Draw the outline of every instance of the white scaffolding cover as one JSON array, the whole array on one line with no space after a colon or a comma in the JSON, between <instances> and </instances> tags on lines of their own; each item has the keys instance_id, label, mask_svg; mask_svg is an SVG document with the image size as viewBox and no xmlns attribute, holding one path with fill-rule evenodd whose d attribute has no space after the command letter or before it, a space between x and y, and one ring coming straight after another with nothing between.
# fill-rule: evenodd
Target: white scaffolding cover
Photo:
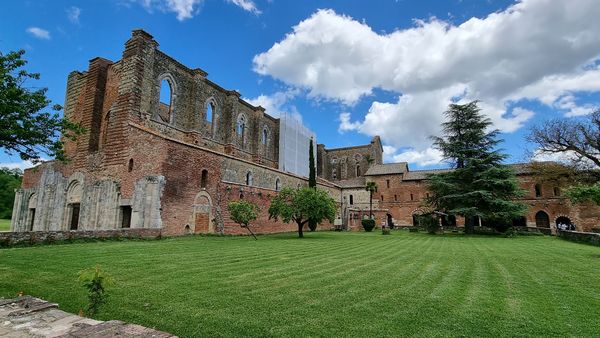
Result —
<instances>
[{"instance_id":1,"label":"white scaffolding cover","mask_svg":"<svg viewBox=\"0 0 600 338\"><path fill-rule=\"evenodd\" d=\"M309 146L311 138L313 139L313 151L316 167L316 135L304 126L300 120L291 114L281 114L280 119L279 152L279 169L288 172L305 177L309 177Z\"/></svg>"}]
</instances>

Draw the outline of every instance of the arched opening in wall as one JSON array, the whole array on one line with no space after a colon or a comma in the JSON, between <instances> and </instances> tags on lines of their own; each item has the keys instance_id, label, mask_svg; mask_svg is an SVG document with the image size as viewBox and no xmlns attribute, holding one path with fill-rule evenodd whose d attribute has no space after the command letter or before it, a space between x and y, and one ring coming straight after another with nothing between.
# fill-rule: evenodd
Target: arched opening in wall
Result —
<instances>
[{"instance_id":1,"label":"arched opening in wall","mask_svg":"<svg viewBox=\"0 0 600 338\"><path fill-rule=\"evenodd\" d=\"M349 195L349 204L352 205L354 204L353 195L351 195L353 194Z\"/></svg>"},{"instance_id":2,"label":"arched opening in wall","mask_svg":"<svg viewBox=\"0 0 600 338\"><path fill-rule=\"evenodd\" d=\"M132 207L129 205L125 205L120 207L120 212L121 228L130 228L131 226Z\"/></svg>"},{"instance_id":3,"label":"arched opening in wall","mask_svg":"<svg viewBox=\"0 0 600 338\"><path fill-rule=\"evenodd\" d=\"M158 115L161 121L165 123L172 123L173 99L173 87L171 82L166 78L161 80L160 84L159 103Z\"/></svg>"},{"instance_id":4,"label":"arched opening in wall","mask_svg":"<svg viewBox=\"0 0 600 338\"><path fill-rule=\"evenodd\" d=\"M102 127L102 132L99 144L100 149L104 148L108 140L108 132L112 115L112 114L111 110L105 115Z\"/></svg>"},{"instance_id":5,"label":"arched opening in wall","mask_svg":"<svg viewBox=\"0 0 600 338\"><path fill-rule=\"evenodd\" d=\"M565 230L575 230L574 224L572 222L569 217L563 216L561 216L557 218L555 222L558 229Z\"/></svg>"},{"instance_id":6,"label":"arched opening in wall","mask_svg":"<svg viewBox=\"0 0 600 338\"><path fill-rule=\"evenodd\" d=\"M356 177L360 177L361 176L361 172L360 165L356 165Z\"/></svg>"},{"instance_id":7,"label":"arched opening in wall","mask_svg":"<svg viewBox=\"0 0 600 338\"><path fill-rule=\"evenodd\" d=\"M193 208L194 216L194 233L207 233L212 231L210 225L212 202L210 196L206 192L202 192L197 195L195 199Z\"/></svg>"},{"instance_id":8,"label":"arched opening in wall","mask_svg":"<svg viewBox=\"0 0 600 338\"><path fill-rule=\"evenodd\" d=\"M213 121L215 106L214 102L211 100L207 102L206 108L205 121L210 123L214 122Z\"/></svg>"},{"instance_id":9,"label":"arched opening in wall","mask_svg":"<svg viewBox=\"0 0 600 338\"><path fill-rule=\"evenodd\" d=\"M190 224L186 224L185 228L184 229L185 234L187 235L191 235L192 233L191 229L189 225Z\"/></svg>"},{"instance_id":10,"label":"arched opening in wall","mask_svg":"<svg viewBox=\"0 0 600 338\"><path fill-rule=\"evenodd\" d=\"M526 227L527 225L527 221L525 216L519 216L521 217L514 218L512 221L512 226L515 227Z\"/></svg>"},{"instance_id":11,"label":"arched opening in wall","mask_svg":"<svg viewBox=\"0 0 600 338\"><path fill-rule=\"evenodd\" d=\"M276 191L280 191L281 189L281 182L280 178L276 178L275 185L275 189Z\"/></svg>"},{"instance_id":12,"label":"arched opening in wall","mask_svg":"<svg viewBox=\"0 0 600 338\"><path fill-rule=\"evenodd\" d=\"M35 223L35 219L37 203L37 194L33 193L30 197L28 203L28 204L27 226L26 231L33 231L33 228Z\"/></svg>"},{"instance_id":13,"label":"arched opening in wall","mask_svg":"<svg viewBox=\"0 0 600 338\"><path fill-rule=\"evenodd\" d=\"M132 172L134 165L134 161L133 159L129 159L128 164L128 172Z\"/></svg>"},{"instance_id":14,"label":"arched opening in wall","mask_svg":"<svg viewBox=\"0 0 600 338\"><path fill-rule=\"evenodd\" d=\"M413 201L414 200L414 196L411 192L410 196L410 200Z\"/></svg>"},{"instance_id":15,"label":"arched opening in wall","mask_svg":"<svg viewBox=\"0 0 600 338\"><path fill-rule=\"evenodd\" d=\"M559 187L554 187L553 189L553 193L555 197L557 197L561 196L561 192Z\"/></svg>"},{"instance_id":16,"label":"arched opening in wall","mask_svg":"<svg viewBox=\"0 0 600 338\"><path fill-rule=\"evenodd\" d=\"M537 197L541 197L542 195L542 188L541 184L536 184L534 188L535 192L535 196Z\"/></svg>"},{"instance_id":17,"label":"arched opening in wall","mask_svg":"<svg viewBox=\"0 0 600 338\"><path fill-rule=\"evenodd\" d=\"M261 139L261 141L262 145L266 147L268 142L268 129L265 127L262 132Z\"/></svg>"},{"instance_id":18,"label":"arched opening in wall","mask_svg":"<svg viewBox=\"0 0 600 338\"><path fill-rule=\"evenodd\" d=\"M457 224L455 215L443 215L441 218L442 227L443 226L447 227L450 226L456 226Z\"/></svg>"},{"instance_id":19,"label":"arched opening in wall","mask_svg":"<svg viewBox=\"0 0 600 338\"><path fill-rule=\"evenodd\" d=\"M538 211L535 215L536 227L543 227L548 228L550 227L550 223L548 214L546 212L542 211Z\"/></svg>"},{"instance_id":20,"label":"arched opening in wall","mask_svg":"<svg viewBox=\"0 0 600 338\"><path fill-rule=\"evenodd\" d=\"M240 141L239 144L243 147L245 144L246 122L246 120L244 115L241 114L238 116L236 128L236 133Z\"/></svg>"},{"instance_id":21,"label":"arched opening in wall","mask_svg":"<svg viewBox=\"0 0 600 338\"><path fill-rule=\"evenodd\" d=\"M202 188L206 188L207 184L208 174L208 170L204 169L203 171L202 169L201 176L200 187Z\"/></svg>"},{"instance_id":22,"label":"arched opening in wall","mask_svg":"<svg viewBox=\"0 0 600 338\"><path fill-rule=\"evenodd\" d=\"M70 183L67 190L67 196L66 200L67 204L66 223L66 227L70 230L76 230L79 228L80 208L80 204L82 200L83 189L80 183L75 180Z\"/></svg>"},{"instance_id":23,"label":"arched opening in wall","mask_svg":"<svg viewBox=\"0 0 600 338\"><path fill-rule=\"evenodd\" d=\"M246 185L250 186L253 185L253 176L251 171L248 171L246 175Z\"/></svg>"}]
</instances>

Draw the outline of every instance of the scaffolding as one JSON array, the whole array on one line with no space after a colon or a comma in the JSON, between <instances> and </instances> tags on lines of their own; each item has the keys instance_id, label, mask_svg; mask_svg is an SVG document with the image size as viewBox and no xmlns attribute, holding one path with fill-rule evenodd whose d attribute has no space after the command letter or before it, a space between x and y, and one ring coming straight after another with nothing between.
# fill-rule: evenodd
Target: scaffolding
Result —
<instances>
[{"instance_id":1,"label":"scaffolding","mask_svg":"<svg viewBox=\"0 0 600 338\"><path fill-rule=\"evenodd\" d=\"M309 150L310 140L313 139L313 153L316 167L316 135L302 124L299 119L291 114L286 113L280 116L279 159L279 169L283 171L305 177L309 177Z\"/></svg>"}]
</instances>

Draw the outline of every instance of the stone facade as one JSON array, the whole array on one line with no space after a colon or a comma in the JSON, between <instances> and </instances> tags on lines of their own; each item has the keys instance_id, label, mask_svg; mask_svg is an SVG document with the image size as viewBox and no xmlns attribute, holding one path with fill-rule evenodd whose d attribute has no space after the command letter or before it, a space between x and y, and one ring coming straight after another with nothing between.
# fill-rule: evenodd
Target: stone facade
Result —
<instances>
[{"instance_id":1,"label":"stone facade","mask_svg":"<svg viewBox=\"0 0 600 338\"><path fill-rule=\"evenodd\" d=\"M224 89L211 81L203 70L188 68L159 50L157 42L146 32L136 29L125 45L121 60L115 62L100 58L93 58L86 72L73 72L68 76L65 104L65 115L85 128L87 132L75 141L65 140L65 153L73 160L69 163L49 162L25 171L22 187L16 193L12 222L13 232L100 231L115 229L159 229L163 235L180 235L192 233L247 233L229 218L227 207L229 201L243 198L259 205L261 212L254 231L261 233L295 231L295 225L267 219L270 200L282 187L298 187L307 185L307 178L278 170L280 121L266 114L262 107L255 107L241 99L238 92ZM368 216L369 194L364 188L367 181L375 181L380 189L373 195L373 210L378 224L389 221L402 225L412 225L413 215L423 213L422 202L427 195L424 182L426 171L410 171L406 163L383 164L383 151L380 138L376 136L368 145L331 149L316 145L318 188L325 189L339 204L336 228L360 229L360 218ZM519 179L523 188L531 192L522 200L530 206L522 225L553 227L562 216L577 224L580 231L596 227L600 214L598 206L572 207L560 194L560 189L549 184L538 185L527 171L519 169ZM333 224L324 224L322 228L333 228Z\"/></svg>"}]
</instances>

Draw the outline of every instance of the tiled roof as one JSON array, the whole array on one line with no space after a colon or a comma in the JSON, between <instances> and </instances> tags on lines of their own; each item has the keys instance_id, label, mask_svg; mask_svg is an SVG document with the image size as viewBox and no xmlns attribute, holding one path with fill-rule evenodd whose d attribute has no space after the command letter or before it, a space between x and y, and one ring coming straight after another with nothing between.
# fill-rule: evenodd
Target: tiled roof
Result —
<instances>
[{"instance_id":1,"label":"tiled roof","mask_svg":"<svg viewBox=\"0 0 600 338\"><path fill-rule=\"evenodd\" d=\"M360 187L361 188L365 188L366 182L366 181L365 177L359 177L351 179L338 181L334 182L336 184L342 188L356 188Z\"/></svg>"},{"instance_id":2,"label":"tiled roof","mask_svg":"<svg viewBox=\"0 0 600 338\"><path fill-rule=\"evenodd\" d=\"M422 170L410 171L404 174L403 179L404 181L417 180L424 180L428 174L436 174L448 172L452 171L454 169L434 169L432 170Z\"/></svg>"},{"instance_id":3,"label":"tiled roof","mask_svg":"<svg viewBox=\"0 0 600 338\"><path fill-rule=\"evenodd\" d=\"M369 168L365 174L365 176L382 175L397 174L404 173L408 171L408 166L406 162L399 162L401 163L379 164L373 165Z\"/></svg>"}]
</instances>

